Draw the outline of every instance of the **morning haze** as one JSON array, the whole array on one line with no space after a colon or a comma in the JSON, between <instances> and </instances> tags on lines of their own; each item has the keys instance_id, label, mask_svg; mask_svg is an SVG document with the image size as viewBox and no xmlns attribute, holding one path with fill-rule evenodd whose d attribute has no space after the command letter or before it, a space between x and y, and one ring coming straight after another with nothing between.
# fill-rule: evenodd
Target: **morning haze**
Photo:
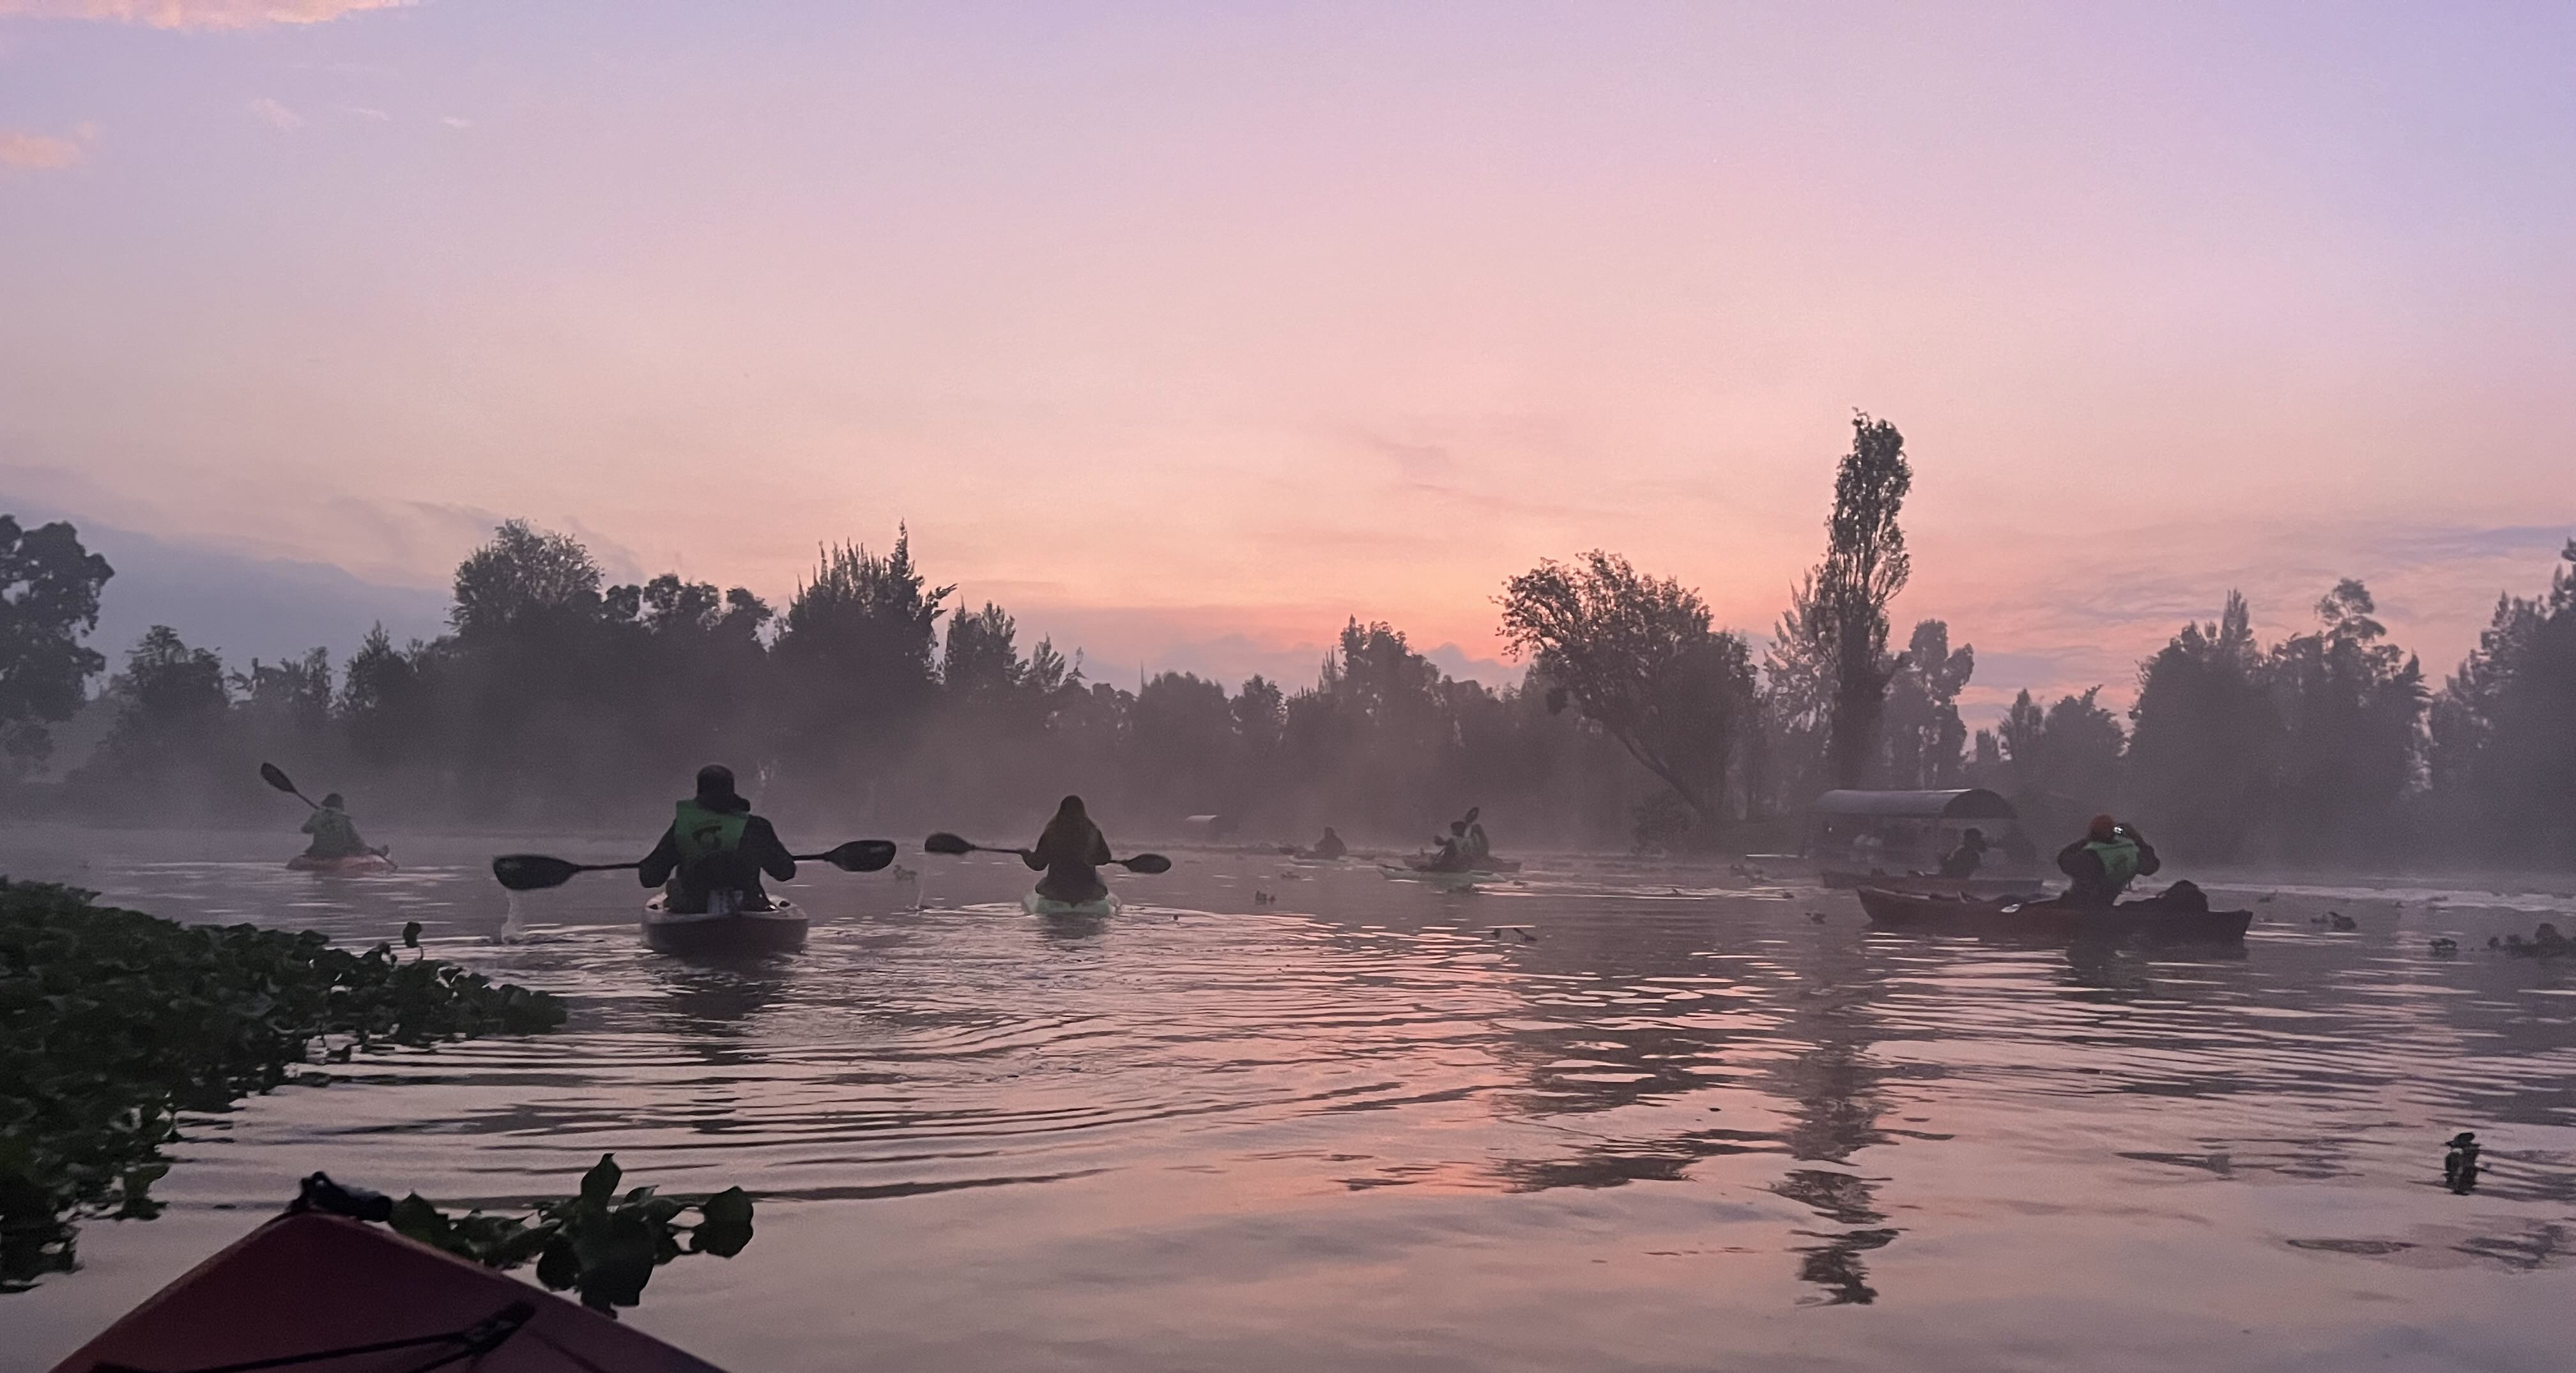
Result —
<instances>
[{"instance_id":1,"label":"morning haze","mask_svg":"<svg viewBox=\"0 0 2576 1373\"><path fill-rule=\"evenodd\" d=\"M2558 1012L2576 951L2576 389L2576 11L2554 6L510 4L484 0L0 0L0 1329L0 1370L272 1366L397 1339L545 1368L1394 1369L2556 1367L2576 1328L2558 1283L2576 1213L2576 1034Z\"/></svg>"}]
</instances>

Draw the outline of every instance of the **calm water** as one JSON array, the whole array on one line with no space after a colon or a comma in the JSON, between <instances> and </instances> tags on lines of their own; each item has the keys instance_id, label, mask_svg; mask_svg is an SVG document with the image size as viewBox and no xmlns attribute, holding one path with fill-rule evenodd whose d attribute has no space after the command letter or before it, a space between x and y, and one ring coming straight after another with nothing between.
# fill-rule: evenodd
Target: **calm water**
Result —
<instances>
[{"instance_id":1,"label":"calm water","mask_svg":"<svg viewBox=\"0 0 2576 1373\"><path fill-rule=\"evenodd\" d=\"M421 919L434 952L574 999L565 1032L386 1056L191 1128L158 1221L88 1226L81 1270L0 1302L0 1368L39 1368L285 1199L307 1170L459 1202L559 1193L604 1150L641 1182L759 1194L758 1240L737 1261L685 1260L659 1272L632 1321L733 1369L1696 1369L2561 1368L2576 1333L2576 970L2487 954L2484 939L2576 908L2563 897L2301 887L2265 904L2243 950L2145 954L1870 934L1848 893L1717 890L1707 877L1565 864L1511 889L1448 895L1362 869L1291 872L1272 860L1186 853L1170 876L1121 882L1131 909L1108 921L1045 922L1019 913L1017 864L905 857L922 880L816 875L793 889L819 918L807 953L748 971L689 966L643 952L630 924L639 891L617 874L509 903L479 866L490 844L415 847L405 875L353 882L215 860L239 839L81 835L85 864L35 858L23 830L0 842L0 862L169 916L311 926L366 944ZM2441 1140L2475 1128L2494 1169L2473 1197L2440 1186ZM2329 906L2361 920L2358 934L2308 923ZM2432 934L2461 938L2454 960L2427 951Z\"/></svg>"}]
</instances>

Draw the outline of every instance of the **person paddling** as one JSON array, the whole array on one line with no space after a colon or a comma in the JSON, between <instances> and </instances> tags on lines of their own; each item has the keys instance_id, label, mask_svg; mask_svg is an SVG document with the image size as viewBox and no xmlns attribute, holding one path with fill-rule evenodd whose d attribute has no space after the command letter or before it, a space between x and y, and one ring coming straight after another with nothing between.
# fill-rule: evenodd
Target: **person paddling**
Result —
<instances>
[{"instance_id":1,"label":"person paddling","mask_svg":"<svg viewBox=\"0 0 2576 1373\"><path fill-rule=\"evenodd\" d=\"M312 837L304 856L317 859L340 859L377 853L365 843L348 812L344 798L340 793L333 792L326 795L304 822L301 832Z\"/></svg>"},{"instance_id":2,"label":"person paddling","mask_svg":"<svg viewBox=\"0 0 2576 1373\"><path fill-rule=\"evenodd\" d=\"M782 882L794 879L798 866L768 820L751 813L751 803L738 795L732 771L712 763L697 772L695 796L676 803L674 820L637 872L642 886L665 888L667 909L677 914L707 913L712 898L724 893L743 909L768 909L770 904L760 880L763 873Z\"/></svg>"},{"instance_id":3,"label":"person paddling","mask_svg":"<svg viewBox=\"0 0 2576 1373\"><path fill-rule=\"evenodd\" d=\"M1318 860L1337 860L1346 856L1348 847L1332 826L1325 826L1321 837L1307 853L1307 857Z\"/></svg>"},{"instance_id":4,"label":"person paddling","mask_svg":"<svg viewBox=\"0 0 2576 1373\"><path fill-rule=\"evenodd\" d=\"M2063 848L2057 857L2057 867L2071 879L2070 889L2058 900L2061 905L2097 908L2111 906L2135 878L2155 874L2161 866L2157 854L2134 829L2106 814L2093 817L2085 837Z\"/></svg>"},{"instance_id":5,"label":"person paddling","mask_svg":"<svg viewBox=\"0 0 2576 1373\"><path fill-rule=\"evenodd\" d=\"M1109 894L1098 868L1112 861L1112 852L1100 828L1091 820L1079 795L1067 795L1031 850L1021 855L1028 868L1045 873L1035 888L1037 895L1049 900L1074 904L1101 900Z\"/></svg>"},{"instance_id":6,"label":"person paddling","mask_svg":"<svg viewBox=\"0 0 2576 1373\"><path fill-rule=\"evenodd\" d=\"M1490 841L1480 821L1481 808L1471 807L1462 819L1461 847L1467 866L1471 869L1484 869L1490 866L1492 855Z\"/></svg>"}]
</instances>

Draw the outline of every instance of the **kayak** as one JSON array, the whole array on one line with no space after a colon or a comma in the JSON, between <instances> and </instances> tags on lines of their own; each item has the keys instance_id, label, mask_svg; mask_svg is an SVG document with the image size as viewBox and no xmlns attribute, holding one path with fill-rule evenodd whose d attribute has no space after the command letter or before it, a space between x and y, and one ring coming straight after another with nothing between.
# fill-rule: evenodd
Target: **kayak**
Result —
<instances>
[{"instance_id":1,"label":"kayak","mask_svg":"<svg viewBox=\"0 0 2576 1373\"><path fill-rule=\"evenodd\" d=\"M337 857L321 857L309 854L299 854L285 864L287 870L339 875L359 875L391 873L398 869L385 850Z\"/></svg>"},{"instance_id":2,"label":"kayak","mask_svg":"<svg viewBox=\"0 0 2576 1373\"><path fill-rule=\"evenodd\" d=\"M1117 913L1123 905L1114 892L1096 899L1082 902L1067 902L1043 896L1033 891L1024 896L1022 904L1028 914L1043 916L1109 916Z\"/></svg>"},{"instance_id":3,"label":"kayak","mask_svg":"<svg viewBox=\"0 0 2576 1373\"><path fill-rule=\"evenodd\" d=\"M695 914L670 912L665 896L655 896L644 907L641 926L646 945L659 952L684 955L726 955L798 951L805 942L810 922L803 911L791 903L775 899L767 910L715 910Z\"/></svg>"},{"instance_id":4,"label":"kayak","mask_svg":"<svg viewBox=\"0 0 2576 1373\"><path fill-rule=\"evenodd\" d=\"M719 1368L640 1332L523 1282L353 1219L305 1212L272 1219L160 1290L55 1367L54 1373L266 1367L315 1369L317 1373L375 1373L443 1366L487 1373L723 1373Z\"/></svg>"},{"instance_id":5,"label":"kayak","mask_svg":"<svg viewBox=\"0 0 2576 1373\"><path fill-rule=\"evenodd\" d=\"M1825 869L1819 875L1821 885L1830 889L1855 889L1864 887L1905 893L1989 897L2034 895L2043 891L2043 883L2037 878L1978 877L1950 878L1924 874L1858 873Z\"/></svg>"},{"instance_id":6,"label":"kayak","mask_svg":"<svg viewBox=\"0 0 2576 1373\"><path fill-rule=\"evenodd\" d=\"M1509 880L1510 870L1496 870L1442 871L1409 864L1402 865L1379 863L1377 869L1391 880L1421 882L1429 885L1452 888L1463 888L1500 879Z\"/></svg>"},{"instance_id":7,"label":"kayak","mask_svg":"<svg viewBox=\"0 0 2576 1373\"><path fill-rule=\"evenodd\" d=\"M2104 908L2066 907L2047 900L1994 900L1863 887L1857 894L1872 925L1886 928L1935 931L1953 930L2060 938L2140 936L2159 939L2224 941L2241 940L2251 923L2251 911L2216 911L2147 898Z\"/></svg>"}]
</instances>

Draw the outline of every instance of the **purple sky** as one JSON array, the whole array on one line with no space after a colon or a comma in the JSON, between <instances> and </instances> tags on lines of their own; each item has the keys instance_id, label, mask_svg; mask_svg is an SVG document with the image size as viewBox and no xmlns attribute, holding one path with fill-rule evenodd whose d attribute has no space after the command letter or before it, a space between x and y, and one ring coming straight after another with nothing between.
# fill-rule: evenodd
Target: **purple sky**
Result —
<instances>
[{"instance_id":1,"label":"purple sky","mask_svg":"<svg viewBox=\"0 0 2576 1373\"><path fill-rule=\"evenodd\" d=\"M784 599L823 540L889 541L903 519L930 569L1124 677L1164 665L1304 679L1345 616L1389 619L1460 666L1494 656L1492 595L1508 574L1600 544L1699 587L1729 624L1762 631L1817 547L1853 408L1895 419L1916 456L1915 579L1898 616L1941 616L1982 653L1982 688L2128 686L2137 659L2241 585L2270 633L2293 628L2336 576L2365 577L2405 641L2447 672L2504 589L2533 590L2575 524L2576 7L2326 5L723 5L0 0L0 508L40 508L210 555L336 565L368 583L432 589L499 516L580 532L620 574L678 568Z\"/></svg>"}]
</instances>

